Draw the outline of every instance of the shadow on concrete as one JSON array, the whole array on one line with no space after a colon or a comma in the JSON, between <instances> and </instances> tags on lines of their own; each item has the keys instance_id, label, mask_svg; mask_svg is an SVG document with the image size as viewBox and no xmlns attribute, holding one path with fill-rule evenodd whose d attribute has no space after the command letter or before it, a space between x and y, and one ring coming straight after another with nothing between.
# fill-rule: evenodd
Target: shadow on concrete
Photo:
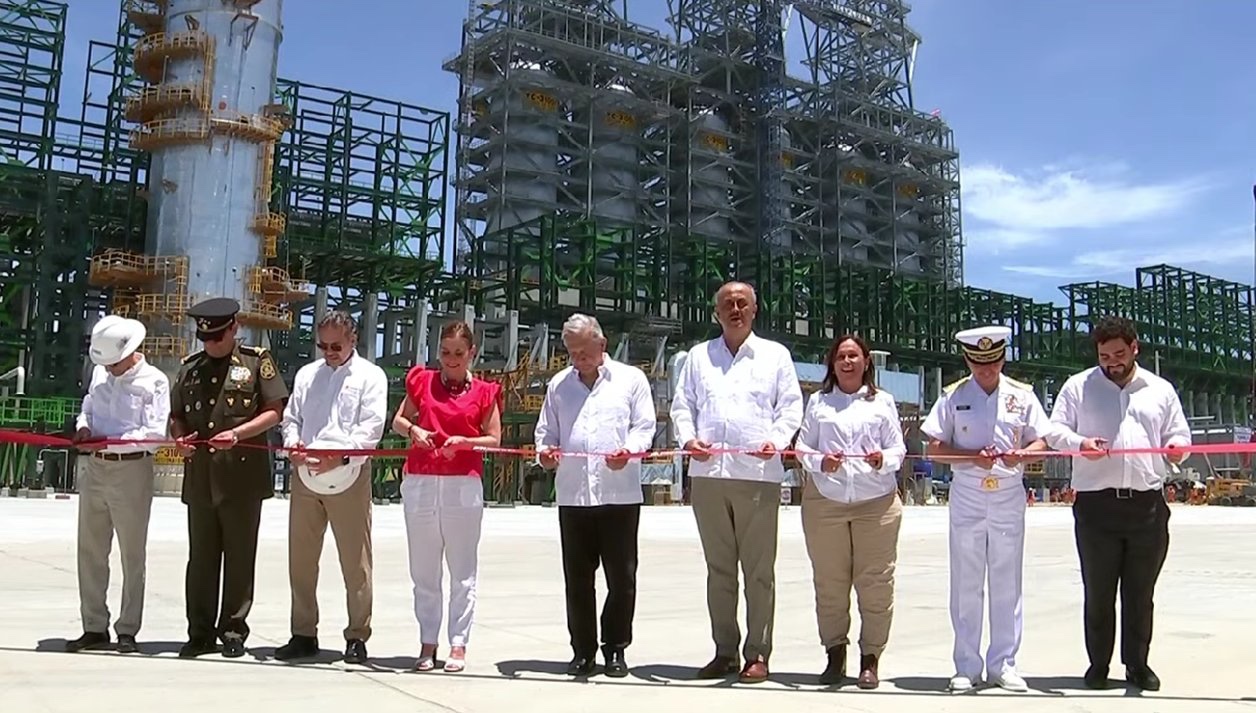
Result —
<instances>
[{"instance_id":1,"label":"shadow on concrete","mask_svg":"<svg viewBox=\"0 0 1256 713\"><path fill-rule=\"evenodd\" d=\"M525 681L531 683L630 686L641 686L649 683L680 684L690 687L730 688L736 685L739 690L779 692L847 692L851 695L945 696L984 694L1005 697L1045 695L1075 698L1112 698L1111 693L1087 690L1081 677L1026 677L1031 692L1021 693L983 686L961 695L945 691L949 678L909 676L883 679L881 687L874 691L859 691L850 685L824 687L819 684L815 673L773 672L766 683L740 685L734 675L722 680L697 680L698 667L664 664L649 664L630 668L630 678L616 679L604 677L600 665L590 677L571 677L566 675L567 661L505 660L496 663L497 674L468 671L444 673L439 666L430 673L472 679ZM246 657L228 660L215 653L193 659L199 663L241 665L273 664L341 673L350 672L369 676L374 673L396 675L412 671L417 658L411 657L371 658L366 665L331 666L341 660L340 652L323 651L318 658L294 662L278 662L273 659L273 646L246 650ZM112 648L82 651L71 655L64 651L65 639L40 640L34 649L0 645L0 651L15 653L50 653L71 656L112 656L121 659L169 654L152 660L184 662L176 656L183 642L138 642L139 654L117 654ZM1255 703L1256 696L1219 697L1207 696L1178 696L1157 692L1147 696L1148 700ZM1113 678L1108 691L1122 689L1125 697L1142 697L1142 692Z\"/></svg>"}]
</instances>

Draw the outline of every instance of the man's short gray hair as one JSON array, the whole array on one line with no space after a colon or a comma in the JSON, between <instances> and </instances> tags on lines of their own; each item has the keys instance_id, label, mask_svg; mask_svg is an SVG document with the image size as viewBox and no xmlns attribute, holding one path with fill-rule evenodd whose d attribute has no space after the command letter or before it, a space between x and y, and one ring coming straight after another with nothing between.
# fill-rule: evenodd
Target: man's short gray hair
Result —
<instances>
[{"instance_id":1,"label":"man's short gray hair","mask_svg":"<svg viewBox=\"0 0 1256 713\"><path fill-rule=\"evenodd\" d=\"M603 338L604 335L599 323L595 317L577 313L569 317L564 324L562 328L562 338L565 344L569 336L584 334L597 338Z\"/></svg>"}]
</instances>

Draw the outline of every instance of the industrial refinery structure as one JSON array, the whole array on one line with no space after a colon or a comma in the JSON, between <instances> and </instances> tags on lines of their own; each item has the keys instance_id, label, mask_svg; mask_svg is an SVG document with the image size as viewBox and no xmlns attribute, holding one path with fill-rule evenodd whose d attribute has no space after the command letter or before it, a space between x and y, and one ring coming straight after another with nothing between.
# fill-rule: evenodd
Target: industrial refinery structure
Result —
<instances>
[{"instance_id":1,"label":"industrial refinery structure","mask_svg":"<svg viewBox=\"0 0 1256 713\"><path fill-rule=\"evenodd\" d=\"M67 8L50 0L0 0L0 373L20 377L25 397L0 399L0 426L61 429L81 398L89 326L108 311L135 315L150 326L145 352L169 367L195 346L181 310L203 297L225 295L240 299L249 341L272 348L289 379L313 354L311 326L329 307L350 309L363 325L362 351L387 369L398 392L405 368L424 359L443 319L472 320L481 341L480 369L507 384L506 438L526 445L547 377L565 363L557 329L573 310L594 313L608 330L612 351L654 376L660 404L660 443L666 442L667 367L675 353L716 333L710 303L716 286L733 277L754 283L761 299L759 330L793 346L798 363L817 362L836 333L858 332L889 354L886 375L916 380L908 411L925 409L941 386L964 370L951 336L974 323L1004 323L1014 328L1008 371L1034 382L1046 402L1069 373L1094 363L1086 334L1092 315L1129 315L1141 328L1144 361L1178 384L1189 416L1248 426L1255 345L1252 288L1161 264L1136 269L1134 287L1100 282L1065 285L1064 307L963 285L959 153L943 118L916 110L911 93L917 44L904 0L671 0L666 31L631 22L624 0L469 0L460 52L443 67L460 78L457 114L275 77L282 36L281 0L122 0L114 40L90 44L81 113L68 117L61 95ZM512 458L494 461L491 498L520 499L528 463ZM0 482L28 482L39 457L10 445L0 460ZM783 32L799 27L806 52L802 77L786 72Z\"/></svg>"}]
</instances>

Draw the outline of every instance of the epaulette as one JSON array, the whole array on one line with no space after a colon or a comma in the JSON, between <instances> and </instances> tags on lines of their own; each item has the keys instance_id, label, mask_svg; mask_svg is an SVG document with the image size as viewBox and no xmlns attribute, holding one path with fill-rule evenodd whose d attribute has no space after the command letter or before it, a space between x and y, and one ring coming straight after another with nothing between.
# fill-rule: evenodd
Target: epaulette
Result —
<instances>
[{"instance_id":1,"label":"epaulette","mask_svg":"<svg viewBox=\"0 0 1256 713\"><path fill-rule=\"evenodd\" d=\"M1034 390L1032 385L1020 381L1007 376L1003 374L1003 379L1010 385L1014 387L1032 392Z\"/></svg>"},{"instance_id":2,"label":"epaulette","mask_svg":"<svg viewBox=\"0 0 1256 713\"><path fill-rule=\"evenodd\" d=\"M187 364L196 359L200 357L204 352L202 351L198 351L188 355L181 360L181 364Z\"/></svg>"},{"instance_id":3,"label":"epaulette","mask_svg":"<svg viewBox=\"0 0 1256 713\"><path fill-rule=\"evenodd\" d=\"M238 346L241 351L246 352L253 356L261 356L268 350L264 347L247 345L242 344Z\"/></svg>"},{"instance_id":4,"label":"epaulette","mask_svg":"<svg viewBox=\"0 0 1256 713\"><path fill-rule=\"evenodd\" d=\"M943 387L943 393L949 394L963 384L971 379L971 375L962 378Z\"/></svg>"}]
</instances>

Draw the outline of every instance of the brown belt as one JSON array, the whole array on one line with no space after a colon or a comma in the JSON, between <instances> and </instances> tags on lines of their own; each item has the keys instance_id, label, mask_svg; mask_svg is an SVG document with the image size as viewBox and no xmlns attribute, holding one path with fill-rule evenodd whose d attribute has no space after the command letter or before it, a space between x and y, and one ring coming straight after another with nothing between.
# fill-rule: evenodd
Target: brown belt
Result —
<instances>
[{"instance_id":1,"label":"brown belt","mask_svg":"<svg viewBox=\"0 0 1256 713\"><path fill-rule=\"evenodd\" d=\"M148 452L144 451L125 453L113 453L99 451L92 453L92 457L108 461L125 461L143 459L152 455Z\"/></svg>"}]
</instances>

